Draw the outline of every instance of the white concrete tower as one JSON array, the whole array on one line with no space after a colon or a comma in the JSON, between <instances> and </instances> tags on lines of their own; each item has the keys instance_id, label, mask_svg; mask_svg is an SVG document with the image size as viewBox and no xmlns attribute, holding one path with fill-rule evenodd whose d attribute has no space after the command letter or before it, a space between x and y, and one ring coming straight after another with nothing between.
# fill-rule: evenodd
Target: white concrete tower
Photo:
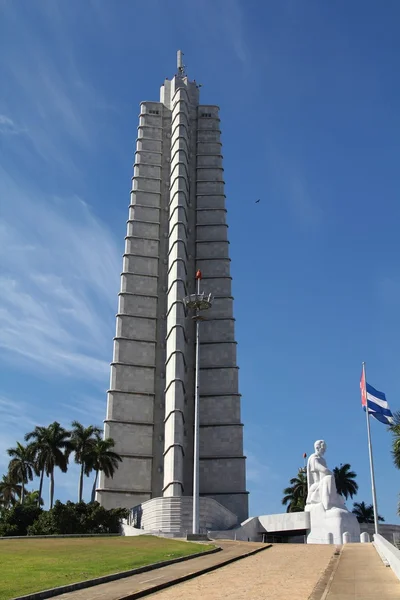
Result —
<instances>
[{"instance_id":1,"label":"white concrete tower","mask_svg":"<svg viewBox=\"0 0 400 600\"><path fill-rule=\"evenodd\" d=\"M124 506L130 508L153 498L191 496L193 476L194 353L195 347L194 324L182 301L186 295L195 291L195 271L200 268L203 275L202 288L214 296L213 304L201 326L200 375L200 494L215 500L243 520L248 515L248 497L245 485L245 458L243 454L243 427L241 423L229 256L220 134L219 108L212 105L199 105L199 85L188 80L178 52L178 72L172 80L166 80L161 88L160 102L141 102L132 188L113 358L105 424L105 435L113 438L124 461L112 478L100 477L97 499L106 507Z\"/></svg>"}]
</instances>

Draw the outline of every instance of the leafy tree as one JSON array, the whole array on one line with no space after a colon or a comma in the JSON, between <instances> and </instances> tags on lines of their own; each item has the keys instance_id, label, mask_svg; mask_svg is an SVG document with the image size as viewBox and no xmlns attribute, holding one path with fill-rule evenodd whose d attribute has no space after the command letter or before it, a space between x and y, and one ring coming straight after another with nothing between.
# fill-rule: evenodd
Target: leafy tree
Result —
<instances>
[{"instance_id":1,"label":"leafy tree","mask_svg":"<svg viewBox=\"0 0 400 600\"><path fill-rule=\"evenodd\" d=\"M21 483L21 503L24 503L25 491L25 484L32 480L34 475L34 462L31 446L24 446L18 442L16 448L10 448L6 451L11 458L9 465L9 476L19 483Z\"/></svg>"},{"instance_id":2,"label":"leafy tree","mask_svg":"<svg viewBox=\"0 0 400 600\"><path fill-rule=\"evenodd\" d=\"M35 504L20 504L18 503L10 509L2 511L0 519L0 536L25 536L27 533L28 527L34 523L42 512L42 509L38 508Z\"/></svg>"},{"instance_id":3,"label":"leafy tree","mask_svg":"<svg viewBox=\"0 0 400 600\"><path fill-rule=\"evenodd\" d=\"M363 502L355 502L353 508L352 513L355 514L359 523L374 523L374 511L373 504L367 505ZM382 516L378 515L378 520L383 522L386 520Z\"/></svg>"},{"instance_id":4,"label":"leafy tree","mask_svg":"<svg viewBox=\"0 0 400 600\"><path fill-rule=\"evenodd\" d=\"M17 498L21 496L22 489L21 485L17 483L13 477L9 474L3 476L0 482L0 504L3 508L7 509L16 504Z\"/></svg>"},{"instance_id":5,"label":"leafy tree","mask_svg":"<svg viewBox=\"0 0 400 600\"><path fill-rule=\"evenodd\" d=\"M129 511L126 509L115 509L107 510L99 505L97 502L87 504L83 502L77 503L68 502L64 504L56 500L53 509L42 513L33 525L30 526L28 531L29 535L47 535L80 534L119 533L120 524L121 518L127 518Z\"/></svg>"},{"instance_id":6,"label":"leafy tree","mask_svg":"<svg viewBox=\"0 0 400 600\"><path fill-rule=\"evenodd\" d=\"M99 472L102 471L108 477L112 478L122 459L120 455L112 450L115 444L114 440L111 438L102 439L98 432L95 436L95 443L91 449L89 454L86 458L87 462L87 469L96 471L91 496L91 502L94 502L97 482Z\"/></svg>"},{"instance_id":7,"label":"leafy tree","mask_svg":"<svg viewBox=\"0 0 400 600\"><path fill-rule=\"evenodd\" d=\"M392 443L392 455L395 466L400 470L400 411L393 413L394 422L394 426L393 424L389 429L393 434Z\"/></svg>"},{"instance_id":8,"label":"leafy tree","mask_svg":"<svg viewBox=\"0 0 400 600\"><path fill-rule=\"evenodd\" d=\"M93 454L93 450L96 444L96 435L101 435L101 428L92 425L85 427L76 420L72 422L72 428L71 441L73 445L75 456L75 462L80 465L80 472L78 494L78 502L82 502L83 490L83 480L84 474L88 475L92 469L91 466L91 457Z\"/></svg>"},{"instance_id":9,"label":"leafy tree","mask_svg":"<svg viewBox=\"0 0 400 600\"><path fill-rule=\"evenodd\" d=\"M341 495L348 499L348 497L353 498L353 496L357 494L358 489L358 485L355 480L357 474L353 471L351 471L351 466L347 463L343 465L341 463L340 467L335 467L333 470L337 491Z\"/></svg>"},{"instance_id":10,"label":"leafy tree","mask_svg":"<svg viewBox=\"0 0 400 600\"><path fill-rule=\"evenodd\" d=\"M297 477L291 479L290 482L291 485L283 490L284 496L282 500L282 504L287 506L287 512L297 512L304 511L308 492L307 481L307 476L304 468L299 469Z\"/></svg>"}]
</instances>

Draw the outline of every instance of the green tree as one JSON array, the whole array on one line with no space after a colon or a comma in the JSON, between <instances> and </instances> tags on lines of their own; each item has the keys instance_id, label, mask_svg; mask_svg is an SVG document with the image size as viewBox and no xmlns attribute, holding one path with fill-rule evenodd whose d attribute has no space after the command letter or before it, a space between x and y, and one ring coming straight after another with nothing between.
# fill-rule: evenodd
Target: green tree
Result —
<instances>
[{"instance_id":1,"label":"green tree","mask_svg":"<svg viewBox=\"0 0 400 600\"><path fill-rule=\"evenodd\" d=\"M22 504L18 503L10 509L2 511L0 519L0 536L26 536L28 527L34 523L42 512L42 509L33 504L26 503Z\"/></svg>"},{"instance_id":2,"label":"green tree","mask_svg":"<svg viewBox=\"0 0 400 600\"><path fill-rule=\"evenodd\" d=\"M40 478L39 482L38 505L39 507L42 497L43 481L46 468L46 457L48 454L48 444L45 444L49 437L49 428L41 426L36 426L34 430L25 435L25 441L31 441L30 448L31 446L34 459L35 472Z\"/></svg>"},{"instance_id":3,"label":"green tree","mask_svg":"<svg viewBox=\"0 0 400 600\"><path fill-rule=\"evenodd\" d=\"M84 474L89 475L91 468L90 457L97 442L95 436L101 434L101 428L92 425L85 427L79 422L75 420L72 423L71 441L73 445L75 456L75 462L80 465L80 472L78 494L78 502L82 502L83 490L83 480Z\"/></svg>"},{"instance_id":4,"label":"green tree","mask_svg":"<svg viewBox=\"0 0 400 600\"><path fill-rule=\"evenodd\" d=\"M374 523L374 511L373 504L367 505L363 502L355 502L353 508L352 513L356 516L359 523ZM383 522L386 520L382 516L378 515L378 520Z\"/></svg>"},{"instance_id":5,"label":"green tree","mask_svg":"<svg viewBox=\"0 0 400 600\"><path fill-rule=\"evenodd\" d=\"M32 453L32 449L29 445L24 447L21 443L17 442L17 446L14 448L10 448L6 451L11 458L9 465L9 476L19 483L21 483L21 503L24 503L25 493L25 485L30 481L32 481L34 474L34 458Z\"/></svg>"},{"instance_id":6,"label":"green tree","mask_svg":"<svg viewBox=\"0 0 400 600\"><path fill-rule=\"evenodd\" d=\"M396 468L400 469L400 411L393 413L394 423L395 424L388 428L390 430L393 436L392 439L392 455L394 463Z\"/></svg>"},{"instance_id":7,"label":"green tree","mask_svg":"<svg viewBox=\"0 0 400 600\"><path fill-rule=\"evenodd\" d=\"M10 474L3 475L1 482L0 483L0 504L3 508L7 509L15 505L18 499L21 495L22 489L21 485L12 478Z\"/></svg>"},{"instance_id":8,"label":"green tree","mask_svg":"<svg viewBox=\"0 0 400 600\"><path fill-rule=\"evenodd\" d=\"M340 467L335 467L333 470L337 491L341 495L348 499L348 497L353 498L353 496L357 494L358 489L358 485L355 480L357 474L353 471L351 471L351 466L347 463L343 465L341 463Z\"/></svg>"},{"instance_id":9,"label":"green tree","mask_svg":"<svg viewBox=\"0 0 400 600\"><path fill-rule=\"evenodd\" d=\"M113 478L114 473L119 466L118 462L122 462L122 459L120 455L112 450L115 444L114 440L111 438L102 439L98 432L95 436L95 443L91 449L90 453L87 457L87 467L89 471L95 470L95 475L91 497L91 502L94 502L97 482L99 472L102 471L108 477Z\"/></svg>"},{"instance_id":10,"label":"green tree","mask_svg":"<svg viewBox=\"0 0 400 600\"><path fill-rule=\"evenodd\" d=\"M50 479L49 493L50 499L50 508L53 508L54 498L54 472L57 467L63 472L67 472L69 456L73 449L73 445L70 438L72 434L65 429L56 421L47 427L41 428L39 432L32 432L32 439L37 440L33 442L32 447L34 453L36 447L36 464Z\"/></svg>"},{"instance_id":11,"label":"green tree","mask_svg":"<svg viewBox=\"0 0 400 600\"><path fill-rule=\"evenodd\" d=\"M83 502L75 504L69 501L64 504L59 501L56 501L53 509L42 513L36 521L28 528L28 535L90 534L109 533L119 533L121 518L127 518L129 511L126 509L115 509L107 510L96 502L87 504Z\"/></svg>"},{"instance_id":12,"label":"green tree","mask_svg":"<svg viewBox=\"0 0 400 600\"><path fill-rule=\"evenodd\" d=\"M26 492L25 501L25 506L33 506L42 507L44 504L43 498L39 495L39 491L37 490L33 490L35 491L28 491Z\"/></svg>"},{"instance_id":13,"label":"green tree","mask_svg":"<svg viewBox=\"0 0 400 600\"><path fill-rule=\"evenodd\" d=\"M304 468L300 468L297 477L290 479L290 487L288 487L283 490L284 496L282 500L282 504L287 506L286 512L299 512L304 510L306 502L308 490L307 481L307 476Z\"/></svg>"}]
</instances>

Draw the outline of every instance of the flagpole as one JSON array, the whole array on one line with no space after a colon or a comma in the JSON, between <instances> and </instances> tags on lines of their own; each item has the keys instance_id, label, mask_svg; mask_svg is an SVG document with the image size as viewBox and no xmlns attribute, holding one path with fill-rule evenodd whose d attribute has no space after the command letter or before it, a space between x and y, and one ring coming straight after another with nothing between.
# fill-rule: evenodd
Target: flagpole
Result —
<instances>
[{"instance_id":1,"label":"flagpole","mask_svg":"<svg viewBox=\"0 0 400 600\"><path fill-rule=\"evenodd\" d=\"M370 427L370 423L368 406L367 383L366 374L366 370L365 361L362 364L364 383L365 381L366 405L366 414L367 426L368 444L369 454L370 470L373 504L374 516L375 534L379 534L378 527L378 511L376 495L375 482L374 468L372 447Z\"/></svg>"}]
</instances>

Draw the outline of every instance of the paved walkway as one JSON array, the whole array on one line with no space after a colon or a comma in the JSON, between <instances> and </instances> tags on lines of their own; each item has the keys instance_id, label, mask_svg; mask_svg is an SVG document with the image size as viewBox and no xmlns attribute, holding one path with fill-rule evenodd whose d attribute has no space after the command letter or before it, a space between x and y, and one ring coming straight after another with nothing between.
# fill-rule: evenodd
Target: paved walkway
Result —
<instances>
[{"instance_id":1,"label":"paved walkway","mask_svg":"<svg viewBox=\"0 0 400 600\"><path fill-rule=\"evenodd\" d=\"M149 596L149 599L160 600L308 600L314 588L328 566L335 550L334 546L326 545L322 546L312 545L279 544L265 551L191 580ZM374 600L381 600L378 595Z\"/></svg>"},{"instance_id":2,"label":"paved walkway","mask_svg":"<svg viewBox=\"0 0 400 600\"><path fill-rule=\"evenodd\" d=\"M265 544L249 542L219 541L215 542L221 547L222 551L150 571L119 580L64 594L58 595L56 600L120 600L140 591L148 590L156 585L170 581L221 563L238 556L245 556L256 549L263 548L261 555L270 551ZM180 586L185 585L181 582Z\"/></svg>"},{"instance_id":3,"label":"paved walkway","mask_svg":"<svg viewBox=\"0 0 400 600\"><path fill-rule=\"evenodd\" d=\"M383 600L400 599L400 582L390 568L385 566L372 544L349 544L344 546L327 595L325 600Z\"/></svg>"}]
</instances>

